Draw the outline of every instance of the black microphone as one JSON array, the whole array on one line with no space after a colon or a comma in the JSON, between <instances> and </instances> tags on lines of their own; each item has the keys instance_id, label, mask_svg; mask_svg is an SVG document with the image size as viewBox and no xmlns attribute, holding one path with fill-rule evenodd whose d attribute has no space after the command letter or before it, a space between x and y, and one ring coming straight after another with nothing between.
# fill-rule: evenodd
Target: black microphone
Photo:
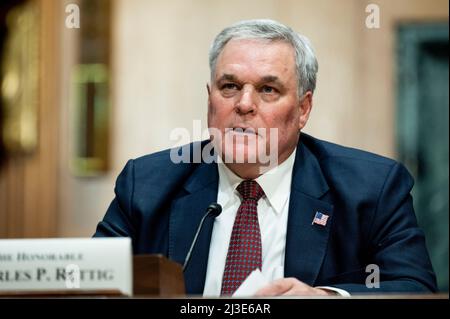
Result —
<instances>
[{"instance_id":1,"label":"black microphone","mask_svg":"<svg viewBox=\"0 0 450 319\"><path fill-rule=\"evenodd\" d=\"M211 215L215 218L221 214L222 210L222 208L220 204L216 203L211 203L208 207L205 214L202 218L197 229L196 233L192 242L189 250L187 254L182 268L184 272L189 261L191 256L191 254L196 243L199 234L203 224L207 216Z\"/></svg>"}]
</instances>

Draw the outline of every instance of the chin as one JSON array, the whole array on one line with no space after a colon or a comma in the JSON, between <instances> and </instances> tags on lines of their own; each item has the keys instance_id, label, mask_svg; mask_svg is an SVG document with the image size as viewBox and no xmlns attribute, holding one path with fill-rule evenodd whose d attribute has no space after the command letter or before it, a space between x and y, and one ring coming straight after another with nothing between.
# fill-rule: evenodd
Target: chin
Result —
<instances>
[{"instance_id":1,"label":"chin","mask_svg":"<svg viewBox=\"0 0 450 319\"><path fill-rule=\"evenodd\" d=\"M224 154L223 158L224 162L229 163L243 164L246 163L252 164L257 162L259 156L255 147L251 147L245 144L232 144L230 145L224 145L223 155Z\"/></svg>"}]
</instances>

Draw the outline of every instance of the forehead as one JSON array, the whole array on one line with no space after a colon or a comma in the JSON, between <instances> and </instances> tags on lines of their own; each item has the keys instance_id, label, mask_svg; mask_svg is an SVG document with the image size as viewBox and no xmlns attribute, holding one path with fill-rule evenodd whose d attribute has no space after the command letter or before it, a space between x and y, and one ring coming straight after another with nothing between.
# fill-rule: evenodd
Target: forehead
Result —
<instances>
[{"instance_id":1,"label":"forehead","mask_svg":"<svg viewBox=\"0 0 450 319\"><path fill-rule=\"evenodd\" d=\"M273 41L257 39L231 39L225 46L219 55L217 60L215 74L216 78L220 77L223 73L241 76L262 77L270 75L288 80L295 75L295 52L293 47L288 43L281 41Z\"/></svg>"}]
</instances>

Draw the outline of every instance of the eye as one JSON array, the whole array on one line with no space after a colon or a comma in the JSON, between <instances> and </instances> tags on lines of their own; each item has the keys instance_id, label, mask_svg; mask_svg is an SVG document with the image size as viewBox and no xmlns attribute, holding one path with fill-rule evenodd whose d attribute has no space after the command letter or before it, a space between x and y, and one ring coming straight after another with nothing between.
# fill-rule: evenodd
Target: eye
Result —
<instances>
[{"instance_id":1,"label":"eye","mask_svg":"<svg viewBox=\"0 0 450 319\"><path fill-rule=\"evenodd\" d=\"M279 91L274 88L270 86L264 85L265 86L261 87L261 92L266 94L270 94L279 93L277 92Z\"/></svg>"},{"instance_id":2,"label":"eye","mask_svg":"<svg viewBox=\"0 0 450 319\"><path fill-rule=\"evenodd\" d=\"M237 85L233 83L226 83L221 86L221 90L237 90L239 89Z\"/></svg>"},{"instance_id":3,"label":"eye","mask_svg":"<svg viewBox=\"0 0 450 319\"><path fill-rule=\"evenodd\" d=\"M219 86L220 88L221 95L227 98L233 97L239 92L240 88L240 86L234 83L224 83L223 85Z\"/></svg>"}]
</instances>

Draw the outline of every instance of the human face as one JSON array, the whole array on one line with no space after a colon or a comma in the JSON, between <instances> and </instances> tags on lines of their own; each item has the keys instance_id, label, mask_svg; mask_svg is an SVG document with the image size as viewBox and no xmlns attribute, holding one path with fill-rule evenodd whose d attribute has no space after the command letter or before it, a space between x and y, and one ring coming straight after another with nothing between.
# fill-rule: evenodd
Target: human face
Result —
<instances>
[{"instance_id":1,"label":"human face","mask_svg":"<svg viewBox=\"0 0 450 319\"><path fill-rule=\"evenodd\" d=\"M279 41L268 41L248 39L232 39L227 43L218 57L215 72L208 90L208 127L217 129L222 135L221 150L222 158L231 157L236 164L237 154L243 155L246 165L249 158L259 158L258 152L262 151L271 152L271 147L269 129L278 129L277 150L277 157L279 165L290 155L297 145L299 137L299 130L305 126L311 109L312 93L308 92L300 98L297 89L297 79L294 49L290 44ZM257 133L262 128L266 130L266 136ZM245 133L239 132L235 129L244 129ZM257 148L251 146L256 144Z\"/></svg>"}]
</instances>

